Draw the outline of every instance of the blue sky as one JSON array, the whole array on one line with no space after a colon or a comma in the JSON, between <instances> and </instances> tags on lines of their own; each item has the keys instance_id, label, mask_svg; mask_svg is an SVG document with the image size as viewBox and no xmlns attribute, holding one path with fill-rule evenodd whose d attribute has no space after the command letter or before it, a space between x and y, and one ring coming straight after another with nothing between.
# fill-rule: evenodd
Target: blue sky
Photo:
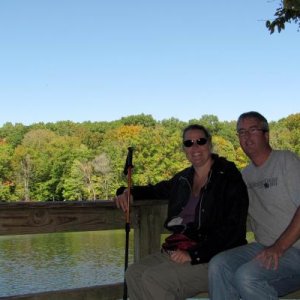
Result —
<instances>
[{"instance_id":1,"label":"blue sky","mask_svg":"<svg viewBox=\"0 0 300 300\"><path fill-rule=\"evenodd\" d=\"M241 112L256 110L264 114L271 122L300 111L299 86L299 66L300 33L296 24L288 24L283 32L270 35L265 25L265 20L272 19L279 2L270 0L230 0L224 1L184 0L80 0L0 0L0 127L6 122L29 124L40 122L53 122L67 120L78 122L87 121L112 121L128 115L151 114L157 121L174 117L184 121L210 114L216 115L221 120L235 120Z\"/></svg>"}]
</instances>

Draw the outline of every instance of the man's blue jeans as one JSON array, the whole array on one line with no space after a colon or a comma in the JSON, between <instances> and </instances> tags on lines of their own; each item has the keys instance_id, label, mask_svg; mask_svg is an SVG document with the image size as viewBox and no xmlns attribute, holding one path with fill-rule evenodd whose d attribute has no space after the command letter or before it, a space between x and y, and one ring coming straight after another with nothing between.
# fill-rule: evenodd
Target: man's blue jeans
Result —
<instances>
[{"instance_id":1,"label":"man's blue jeans","mask_svg":"<svg viewBox=\"0 0 300 300\"><path fill-rule=\"evenodd\" d=\"M274 300L281 296L300 288L300 249L292 247L286 251L279 261L279 265L277 270L267 269L260 264L258 260L254 260L255 256L262 251L265 247L255 242L250 244L225 251L214 256L209 264L209 294L211 300L239 300L240 298L244 300Z\"/></svg>"}]
</instances>

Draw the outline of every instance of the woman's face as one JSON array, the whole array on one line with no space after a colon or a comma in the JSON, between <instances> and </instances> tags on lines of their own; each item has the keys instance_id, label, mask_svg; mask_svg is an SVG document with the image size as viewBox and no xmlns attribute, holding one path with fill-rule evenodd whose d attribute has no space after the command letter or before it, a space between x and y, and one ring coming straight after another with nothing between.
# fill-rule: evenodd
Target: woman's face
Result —
<instances>
[{"instance_id":1,"label":"woman's face","mask_svg":"<svg viewBox=\"0 0 300 300\"><path fill-rule=\"evenodd\" d=\"M211 158L211 142L206 138L205 134L202 130L196 129L191 129L186 132L183 141L187 144L183 146L187 159L191 162L191 164L195 167L200 167L205 165ZM192 145L190 147L186 147L190 145Z\"/></svg>"}]
</instances>

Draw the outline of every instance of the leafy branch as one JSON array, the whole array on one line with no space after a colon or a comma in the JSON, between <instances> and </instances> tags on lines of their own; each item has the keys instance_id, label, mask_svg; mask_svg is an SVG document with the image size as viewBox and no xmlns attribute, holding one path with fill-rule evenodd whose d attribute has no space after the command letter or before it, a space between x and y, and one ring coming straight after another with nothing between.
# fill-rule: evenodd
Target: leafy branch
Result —
<instances>
[{"instance_id":1,"label":"leafy branch","mask_svg":"<svg viewBox=\"0 0 300 300\"><path fill-rule=\"evenodd\" d=\"M283 30L285 29L285 24L288 23L294 22L295 24L299 24L299 30L300 28L300 0L282 0L280 7L275 11L277 12L273 15L276 17L273 21L268 20L267 22L266 20L266 26L270 32L271 35L275 31L277 27L277 29L279 33Z\"/></svg>"}]
</instances>

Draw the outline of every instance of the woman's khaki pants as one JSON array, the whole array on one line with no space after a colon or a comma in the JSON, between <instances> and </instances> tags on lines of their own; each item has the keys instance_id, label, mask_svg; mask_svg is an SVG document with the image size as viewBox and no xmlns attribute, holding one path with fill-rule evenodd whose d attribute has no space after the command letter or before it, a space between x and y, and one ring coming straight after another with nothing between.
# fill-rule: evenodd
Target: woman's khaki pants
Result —
<instances>
[{"instance_id":1,"label":"woman's khaki pants","mask_svg":"<svg viewBox=\"0 0 300 300\"><path fill-rule=\"evenodd\" d=\"M128 267L125 276L129 297L130 300L182 300L195 295L202 291L208 291L208 264L202 264L192 265L189 263L180 264L171 261L168 254L159 252L144 258Z\"/></svg>"}]
</instances>

